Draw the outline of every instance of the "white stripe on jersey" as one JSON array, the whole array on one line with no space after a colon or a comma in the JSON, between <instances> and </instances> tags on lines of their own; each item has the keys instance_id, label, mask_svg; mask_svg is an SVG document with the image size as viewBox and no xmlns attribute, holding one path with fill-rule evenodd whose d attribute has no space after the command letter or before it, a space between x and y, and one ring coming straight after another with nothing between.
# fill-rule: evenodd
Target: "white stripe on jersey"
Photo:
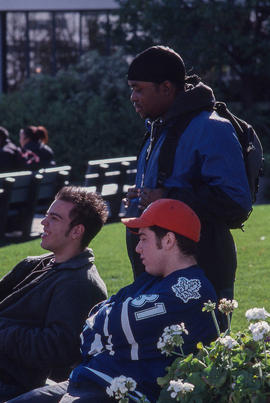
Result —
<instances>
[{"instance_id":1,"label":"white stripe on jersey","mask_svg":"<svg viewBox=\"0 0 270 403\"><path fill-rule=\"evenodd\" d=\"M108 308L106 310L106 317L105 317L103 329L104 335L108 337L109 335L108 328L109 314L112 308L112 307Z\"/></svg>"},{"instance_id":2,"label":"white stripe on jersey","mask_svg":"<svg viewBox=\"0 0 270 403\"><path fill-rule=\"evenodd\" d=\"M83 367L87 370L89 370L91 371L101 378L103 379L111 385L114 378L113 378L106 374L102 372L89 367ZM140 397L138 398L129 393L128 394L129 397L132 397L132 401L133 400L137 402L138 402L142 401L140 400L143 396L139 391L135 390L132 392L135 393ZM150 403L146 396L144 396L144 398L146 403Z\"/></svg>"},{"instance_id":3,"label":"white stripe on jersey","mask_svg":"<svg viewBox=\"0 0 270 403\"><path fill-rule=\"evenodd\" d=\"M109 355L114 355L115 353L113 349L113 345L111 341L113 335L109 334L108 326L109 320L109 315L111 311L112 307L110 307L106 309L106 315L103 328L104 335L107 337L107 343L105 346L106 349L110 351Z\"/></svg>"},{"instance_id":4,"label":"white stripe on jersey","mask_svg":"<svg viewBox=\"0 0 270 403\"><path fill-rule=\"evenodd\" d=\"M138 344L134 338L130 325L128 314L128 305L131 299L133 298L129 297L122 304L121 319L121 323L123 331L126 337L128 342L131 346L131 359L134 360L138 360Z\"/></svg>"},{"instance_id":5,"label":"white stripe on jersey","mask_svg":"<svg viewBox=\"0 0 270 403\"><path fill-rule=\"evenodd\" d=\"M107 382L111 384L111 383L113 379L112 377L104 373L94 369L93 368L84 366L84 369L88 370L94 373L98 376L103 379Z\"/></svg>"}]
</instances>

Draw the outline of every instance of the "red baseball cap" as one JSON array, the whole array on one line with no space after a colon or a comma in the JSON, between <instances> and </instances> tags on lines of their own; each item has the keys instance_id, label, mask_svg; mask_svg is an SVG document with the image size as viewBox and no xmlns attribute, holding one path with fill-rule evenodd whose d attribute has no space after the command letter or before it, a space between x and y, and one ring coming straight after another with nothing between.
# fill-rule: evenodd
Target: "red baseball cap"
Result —
<instances>
[{"instance_id":1,"label":"red baseball cap","mask_svg":"<svg viewBox=\"0 0 270 403\"><path fill-rule=\"evenodd\" d=\"M140 217L136 218L124 218L120 220L129 228L143 228L153 226L157 226L182 235L196 242L198 242L200 238L200 232L201 226L199 218L193 210L189 206L182 202L174 199L160 199L150 204L146 209L145 209Z\"/></svg>"}]
</instances>

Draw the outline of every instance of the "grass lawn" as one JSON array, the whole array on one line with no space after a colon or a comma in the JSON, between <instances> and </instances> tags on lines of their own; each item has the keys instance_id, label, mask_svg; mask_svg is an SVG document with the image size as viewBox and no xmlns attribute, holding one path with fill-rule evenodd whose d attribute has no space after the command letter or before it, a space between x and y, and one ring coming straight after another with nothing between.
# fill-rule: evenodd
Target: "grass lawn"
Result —
<instances>
[{"instance_id":1,"label":"grass lawn","mask_svg":"<svg viewBox=\"0 0 270 403\"><path fill-rule=\"evenodd\" d=\"M246 327L246 321L244 314L247 309L254 307L265 307L266 310L270 311L270 249L269 245L270 237L270 205L260 205L254 207L254 211L245 226L245 232L238 230L233 230L233 234L238 250L238 265L235 289L235 299L239 302L239 307L235 312L233 316L232 327L235 332ZM96 264L100 273L107 285L109 295L113 294L125 285L129 284L132 280L132 273L125 246L125 229L124 225L120 223L106 225L102 231L91 244L96 257ZM13 267L19 261L28 255L38 255L45 252L39 245L39 240L7 246L0 248L1 263L0 278Z\"/></svg>"},{"instance_id":2,"label":"grass lawn","mask_svg":"<svg viewBox=\"0 0 270 403\"><path fill-rule=\"evenodd\" d=\"M254 207L254 211L245 225L245 232L238 230L233 230L233 235L237 246L238 254L238 266L236 274L235 293L235 298L239 304L239 308L234 312L232 325L234 330L239 330L246 326L246 320L243 315L247 309L254 307L264 307L270 313L270 221L270 205L260 205Z\"/></svg>"}]
</instances>

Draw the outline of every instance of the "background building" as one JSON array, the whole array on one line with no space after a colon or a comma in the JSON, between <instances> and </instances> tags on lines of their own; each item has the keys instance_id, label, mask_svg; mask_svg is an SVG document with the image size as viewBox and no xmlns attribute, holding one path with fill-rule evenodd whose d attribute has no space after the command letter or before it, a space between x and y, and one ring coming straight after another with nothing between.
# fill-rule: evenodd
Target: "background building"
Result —
<instances>
[{"instance_id":1,"label":"background building","mask_svg":"<svg viewBox=\"0 0 270 403\"><path fill-rule=\"evenodd\" d=\"M118 17L116 11L118 6L114 0L1 0L0 5L0 91L5 92L15 89L26 78L32 75L41 73L54 75L59 69L77 61L81 54L90 49L97 49L104 54L109 54L111 49L111 27Z\"/></svg>"}]
</instances>

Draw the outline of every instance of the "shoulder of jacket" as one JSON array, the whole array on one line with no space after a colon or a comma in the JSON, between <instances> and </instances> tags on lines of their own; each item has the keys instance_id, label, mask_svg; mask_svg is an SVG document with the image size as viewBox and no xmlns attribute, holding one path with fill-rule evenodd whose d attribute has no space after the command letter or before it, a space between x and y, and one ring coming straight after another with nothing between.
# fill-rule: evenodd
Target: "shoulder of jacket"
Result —
<instances>
[{"instance_id":1,"label":"shoulder of jacket","mask_svg":"<svg viewBox=\"0 0 270 403\"><path fill-rule=\"evenodd\" d=\"M199 132L202 132L207 131L208 135L212 136L211 135L211 134L216 136L216 132L218 131L223 133L227 132L228 133L232 133L234 129L233 128L232 124L226 119L221 117L214 111L210 112L205 111L196 116L193 120L193 129L196 128L200 128Z\"/></svg>"},{"instance_id":2,"label":"shoulder of jacket","mask_svg":"<svg viewBox=\"0 0 270 403\"><path fill-rule=\"evenodd\" d=\"M209 116L208 121L209 119L209 124L214 124L219 125L225 127L232 127L232 126L231 122L227 119L223 117L220 116L216 111L212 111Z\"/></svg>"},{"instance_id":3,"label":"shoulder of jacket","mask_svg":"<svg viewBox=\"0 0 270 403\"><path fill-rule=\"evenodd\" d=\"M49 252L50 253L46 253L38 256L28 256L22 261L25 262L30 262L28 263L34 262L32 263L37 262L38 262L45 259L49 258L51 259L54 255L53 253Z\"/></svg>"}]
</instances>

